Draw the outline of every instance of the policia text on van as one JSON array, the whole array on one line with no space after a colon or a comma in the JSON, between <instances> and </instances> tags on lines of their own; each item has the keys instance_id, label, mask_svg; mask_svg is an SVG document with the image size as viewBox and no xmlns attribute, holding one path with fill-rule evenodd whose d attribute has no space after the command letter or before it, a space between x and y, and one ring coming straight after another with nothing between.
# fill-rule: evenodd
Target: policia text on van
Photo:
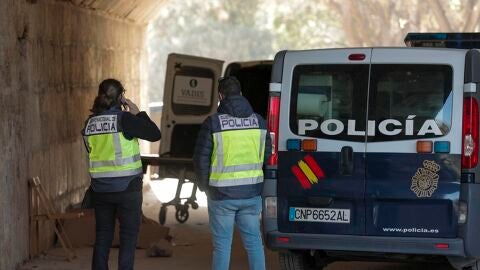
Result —
<instances>
[{"instance_id":1,"label":"policia text on van","mask_svg":"<svg viewBox=\"0 0 480 270\"><path fill-rule=\"evenodd\" d=\"M378 130L376 126L376 121L369 120L367 123L367 129L368 131L367 136L375 136L376 132L389 136L394 136L403 133L410 136L417 135L423 136L429 133L436 135L443 135L443 134L438 125L434 119L425 120L415 135L414 132L414 121L415 115L408 115L405 121L405 127L402 126L402 122L396 119L386 119L381 121L378 125ZM330 119L326 120L320 124L315 120L311 119L298 119L298 131L299 135L306 135L306 130L314 130L320 128L320 131L325 134L334 136L346 131L347 135L358 136L365 136L365 130L356 130L356 120L347 120L347 129L343 123L343 122L337 119Z\"/></svg>"},{"instance_id":2,"label":"policia text on van","mask_svg":"<svg viewBox=\"0 0 480 270\"><path fill-rule=\"evenodd\" d=\"M276 54L271 75L268 121L273 141L274 150L265 174L263 223L268 247L280 251L281 269L320 269L330 262L350 255L412 260L416 259L440 261L445 257L457 269L480 269L480 170L478 163L479 143L480 53L480 34L409 34L406 39L411 48L364 48L297 51L283 51Z\"/></svg>"}]
</instances>

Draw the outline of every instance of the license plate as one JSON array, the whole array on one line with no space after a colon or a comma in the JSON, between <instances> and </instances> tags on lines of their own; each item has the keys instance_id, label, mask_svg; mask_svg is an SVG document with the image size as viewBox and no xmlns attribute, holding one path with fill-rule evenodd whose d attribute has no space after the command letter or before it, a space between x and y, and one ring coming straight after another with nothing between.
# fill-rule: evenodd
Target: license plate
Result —
<instances>
[{"instance_id":1,"label":"license plate","mask_svg":"<svg viewBox=\"0 0 480 270\"><path fill-rule=\"evenodd\" d=\"M308 208L290 207L289 214L289 221L312 222L339 223L350 223L350 209L345 209L323 208Z\"/></svg>"}]
</instances>

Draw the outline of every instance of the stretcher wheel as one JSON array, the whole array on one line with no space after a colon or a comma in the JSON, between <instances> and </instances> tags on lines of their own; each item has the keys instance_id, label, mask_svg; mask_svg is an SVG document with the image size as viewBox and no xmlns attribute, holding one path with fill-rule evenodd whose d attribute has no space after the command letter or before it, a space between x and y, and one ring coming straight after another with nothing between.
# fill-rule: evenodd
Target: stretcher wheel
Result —
<instances>
[{"instance_id":1,"label":"stretcher wheel","mask_svg":"<svg viewBox=\"0 0 480 270\"><path fill-rule=\"evenodd\" d=\"M159 212L159 223L162 225L164 225L166 221L167 209L168 208L162 205Z\"/></svg>"},{"instance_id":2,"label":"stretcher wheel","mask_svg":"<svg viewBox=\"0 0 480 270\"><path fill-rule=\"evenodd\" d=\"M198 203L194 202L191 204L191 205L194 210L195 208L195 210L199 208L199 207Z\"/></svg>"},{"instance_id":3,"label":"stretcher wheel","mask_svg":"<svg viewBox=\"0 0 480 270\"><path fill-rule=\"evenodd\" d=\"M177 209L175 214L176 220L180 223L185 223L188 219L189 217L188 206L182 206Z\"/></svg>"}]
</instances>

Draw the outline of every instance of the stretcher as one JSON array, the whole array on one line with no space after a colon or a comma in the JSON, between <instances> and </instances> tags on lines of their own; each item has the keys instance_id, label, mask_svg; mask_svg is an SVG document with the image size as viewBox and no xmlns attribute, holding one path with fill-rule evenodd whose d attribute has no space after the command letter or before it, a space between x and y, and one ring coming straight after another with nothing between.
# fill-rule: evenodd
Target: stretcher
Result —
<instances>
[{"instance_id":1,"label":"stretcher","mask_svg":"<svg viewBox=\"0 0 480 270\"><path fill-rule=\"evenodd\" d=\"M155 154L143 154L141 157L143 169L143 172L146 173L148 166L157 166L159 170L160 179L167 178L177 178L178 182L174 199L161 205L158 219L160 224L164 225L166 221L167 209L168 206L175 206L175 218L180 223L185 223L189 217L189 208L198 209L199 206L197 202L196 194L198 188L194 180L193 163L193 159L189 158L182 158L166 156ZM181 198L181 193L184 183L193 183L192 191L189 197L185 198Z\"/></svg>"}]
</instances>

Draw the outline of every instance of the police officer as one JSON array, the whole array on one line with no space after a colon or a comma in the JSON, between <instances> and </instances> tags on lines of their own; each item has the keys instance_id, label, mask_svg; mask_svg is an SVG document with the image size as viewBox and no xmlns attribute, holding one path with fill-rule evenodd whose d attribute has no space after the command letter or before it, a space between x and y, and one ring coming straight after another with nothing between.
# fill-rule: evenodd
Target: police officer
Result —
<instances>
[{"instance_id":1,"label":"police officer","mask_svg":"<svg viewBox=\"0 0 480 270\"><path fill-rule=\"evenodd\" d=\"M250 269L257 270L265 270L265 263L264 252L260 229L260 216L262 209L261 193L263 185L263 172L262 167L271 152L271 140L267 133L265 120L259 115L254 112L250 104L241 94L240 82L234 76L219 79L219 94L220 104L216 114L209 117L204 121L198 136L194 153L194 165L199 188L207 193L209 218L213 241L213 270L225 270L229 268L232 239L234 224L239 228L248 257Z\"/></svg>"},{"instance_id":2,"label":"police officer","mask_svg":"<svg viewBox=\"0 0 480 270\"><path fill-rule=\"evenodd\" d=\"M145 112L140 112L135 104L130 100L124 97L125 89L119 81L114 79L105 79L99 86L98 94L91 109L92 115L87 119L85 127L82 131L89 158L89 170L91 177L91 187L93 191L93 201L95 210L96 226L96 237L92 261L92 269L97 270L108 269L109 250L113 240L116 216L120 224L120 245L118 263L118 269L125 270L133 269L136 245L142 214L142 180L143 174L138 139L153 141L159 140L161 135L159 129L150 119Z\"/></svg>"}]
</instances>

